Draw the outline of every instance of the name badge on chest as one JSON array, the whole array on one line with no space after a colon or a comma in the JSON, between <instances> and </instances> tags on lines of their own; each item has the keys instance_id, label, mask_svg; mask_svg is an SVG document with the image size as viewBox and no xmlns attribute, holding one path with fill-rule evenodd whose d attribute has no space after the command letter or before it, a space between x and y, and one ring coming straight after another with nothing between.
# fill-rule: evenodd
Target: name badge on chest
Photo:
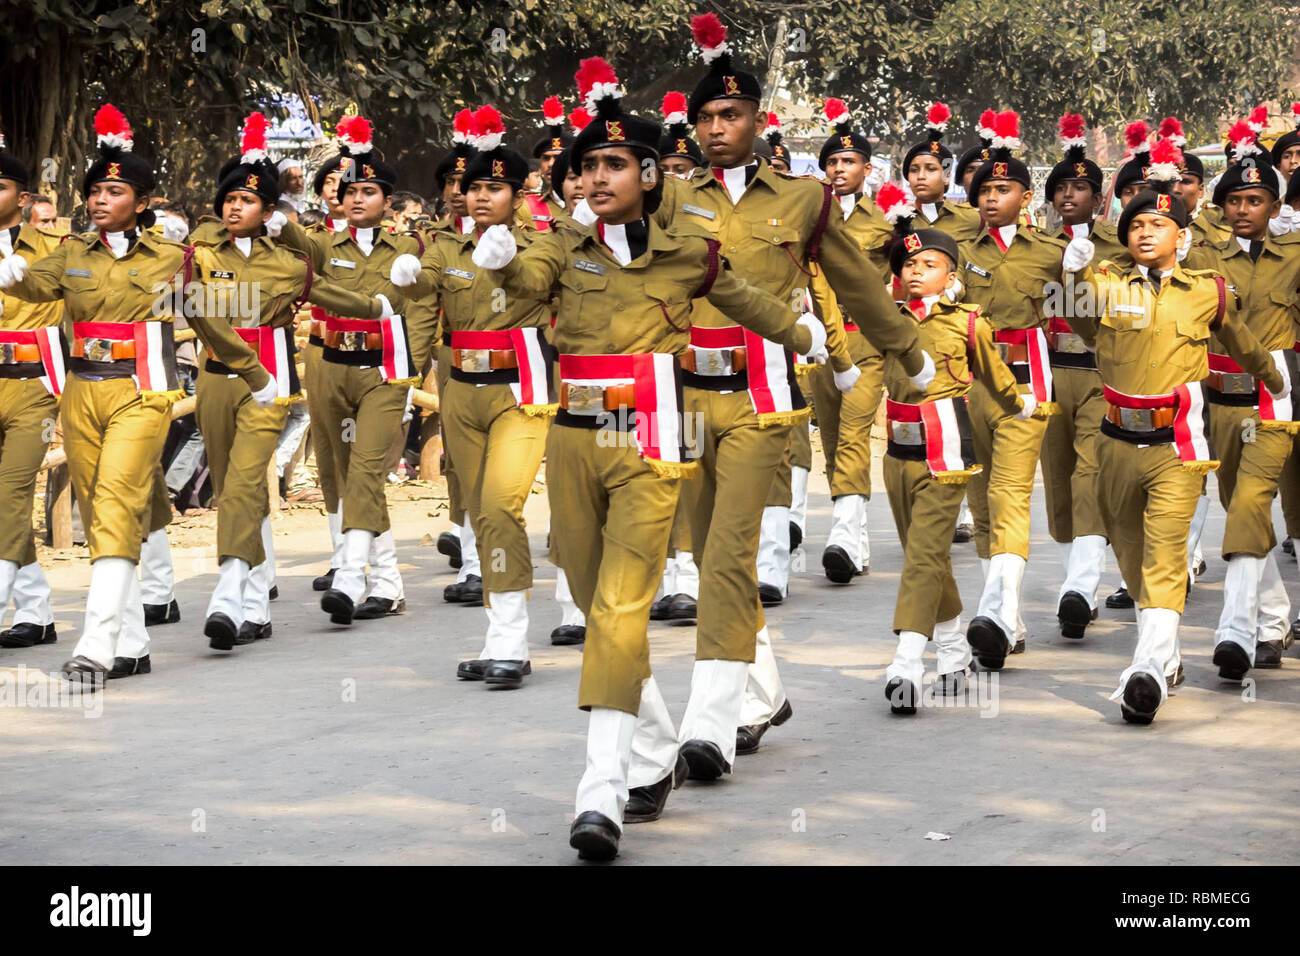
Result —
<instances>
[{"instance_id":1,"label":"name badge on chest","mask_svg":"<svg viewBox=\"0 0 1300 956\"><path fill-rule=\"evenodd\" d=\"M447 274L459 277L468 280L472 280L475 274L467 271L451 267L445 267L445 273Z\"/></svg>"},{"instance_id":2,"label":"name badge on chest","mask_svg":"<svg viewBox=\"0 0 1300 956\"><path fill-rule=\"evenodd\" d=\"M343 268L354 269L356 268L356 262L351 260L346 260L335 258L329 259L330 265Z\"/></svg>"},{"instance_id":3,"label":"name badge on chest","mask_svg":"<svg viewBox=\"0 0 1300 956\"><path fill-rule=\"evenodd\" d=\"M602 264L588 260L582 259L574 259L574 269L596 275L604 275L606 270Z\"/></svg>"},{"instance_id":4,"label":"name badge on chest","mask_svg":"<svg viewBox=\"0 0 1300 956\"><path fill-rule=\"evenodd\" d=\"M77 277L90 277L92 274L90 270L86 269L67 268L65 271L65 275Z\"/></svg>"},{"instance_id":5,"label":"name badge on chest","mask_svg":"<svg viewBox=\"0 0 1300 956\"><path fill-rule=\"evenodd\" d=\"M981 277L988 278L991 273L983 268L978 266L971 262L967 262L966 266L967 270Z\"/></svg>"},{"instance_id":6,"label":"name badge on chest","mask_svg":"<svg viewBox=\"0 0 1300 956\"><path fill-rule=\"evenodd\" d=\"M233 271L223 270L210 270L210 278L217 279L234 279L235 275Z\"/></svg>"},{"instance_id":7,"label":"name badge on chest","mask_svg":"<svg viewBox=\"0 0 1300 956\"><path fill-rule=\"evenodd\" d=\"M683 204L682 208L684 212L711 220L715 219L716 215L714 211L691 204Z\"/></svg>"}]
</instances>

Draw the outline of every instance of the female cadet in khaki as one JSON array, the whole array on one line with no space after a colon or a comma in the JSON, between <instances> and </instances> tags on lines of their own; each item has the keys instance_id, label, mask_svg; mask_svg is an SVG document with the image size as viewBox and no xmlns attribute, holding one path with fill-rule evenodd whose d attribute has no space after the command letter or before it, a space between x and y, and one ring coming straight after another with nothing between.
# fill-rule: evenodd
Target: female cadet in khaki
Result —
<instances>
[{"instance_id":1,"label":"female cadet in khaki","mask_svg":"<svg viewBox=\"0 0 1300 956\"><path fill-rule=\"evenodd\" d=\"M320 394L322 451L332 455L339 478L344 542L343 561L320 602L333 623L350 625L367 586L365 568L378 539L391 531L385 496L385 459L410 416L410 388L422 382L417 372L427 360L435 326L430 313L418 313L423 322L404 322L406 299L388 279L393 261L400 255L422 253L422 242L413 236L391 234L381 226L385 201L395 185L397 171L372 155L370 123L361 117L353 117L339 125L341 189L349 223L347 229L330 235L309 234L290 222L280 233L285 244L310 256L316 272L345 289L370 295L384 294L399 313L376 320L330 315L324 317L323 353L315 383ZM394 608L401 597L372 597L366 602L378 617Z\"/></svg>"},{"instance_id":2,"label":"female cadet in khaki","mask_svg":"<svg viewBox=\"0 0 1300 956\"><path fill-rule=\"evenodd\" d=\"M129 151L132 138L126 118L107 104L95 116L101 155L86 174L82 189L97 231L68 239L49 255L28 267L20 257L9 257L0 268L0 286L29 301L62 300L76 336L61 413L72 484L82 509L92 564L83 634L63 672L71 679L97 684L104 679L149 672L151 667L136 570L153 471L165 441L171 404L178 396L171 317L184 307L172 290L178 277L183 284L190 270L190 249L149 231L148 195L156 180L149 164ZM254 399L266 405L273 401L273 382L247 347L229 327L196 315L190 320L205 342L254 389Z\"/></svg>"},{"instance_id":3,"label":"female cadet in khaki","mask_svg":"<svg viewBox=\"0 0 1300 956\"><path fill-rule=\"evenodd\" d=\"M478 659L459 663L456 675L464 680L482 680L493 687L517 688L531 669L527 637L529 618L526 602L534 578L523 510L543 457L550 416L555 413L545 341L540 332L550 323L549 295L534 297L504 294L500 275L475 266L472 256L483 230L500 223L512 228L517 246L525 247L541 238L536 228L519 223L512 206L528 172L527 161L500 143L505 132L498 111L485 105L474 114L476 149L460 182L477 228L468 234L439 233L420 261L406 255L393 262L392 281L415 299L437 292L442 308L444 333L451 335L451 371L440 405L449 448L465 490L467 508L479 554L488 624L484 646Z\"/></svg>"},{"instance_id":4,"label":"female cadet in khaki","mask_svg":"<svg viewBox=\"0 0 1300 956\"><path fill-rule=\"evenodd\" d=\"M30 304L0 291L0 499L9 518L0 529L0 618L12 599L16 608L12 626L0 634L0 647L22 648L57 640L49 600L49 587L37 558L30 520L37 477L57 419L58 403L66 375L63 338L59 329L63 308L57 303ZM29 173L25 164L4 149L0 135L0 258L18 255L30 262L49 254L59 243L59 238L21 222L21 203L28 190Z\"/></svg>"},{"instance_id":5,"label":"female cadet in khaki","mask_svg":"<svg viewBox=\"0 0 1300 956\"><path fill-rule=\"evenodd\" d=\"M570 842L585 857L607 859L616 855L631 787L639 789L635 820L656 819L676 777L677 747L669 714L650 672L646 622L659 578L682 475L690 471L683 444L680 368L676 358L687 351L692 299L706 295L714 307L792 349L814 350L819 322L792 312L787 303L747 285L725 269L717 246L687 226L660 227L644 215L658 202L662 179L642 175L652 169L659 138L659 125L621 112L616 76L602 60L584 60L578 72L580 90L592 93L597 116L576 139L572 156L583 171L584 192L599 221L583 232L564 230L535 243L518 258L509 228L495 225L480 239L474 258L480 267L500 269L508 292L539 299L558 287L560 295L554 342L561 354L561 408L547 444L548 488L555 532L555 554L588 621L578 705L590 711L586 770L578 789Z\"/></svg>"},{"instance_id":6,"label":"female cadet in khaki","mask_svg":"<svg viewBox=\"0 0 1300 956\"><path fill-rule=\"evenodd\" d=\"M1098 443L1100 504L1107 530L1125 578L1138 601L1138 639L1132 662L1122 674L1113 699L1119 699L1125 721L1149 724L1171 688L1181 681L1178 628L1187 590L1186 541L1205 474L1219 464L1210 458L1203 380L1209 375L1208 348L1214 333L1232 358L1282 400L1287 381L1236 310L1236 299L1220 275L1181 268L1175 253L1189 226L1185 206L1168 191L1177 175L1176 163L1164 170L1154 163L1147 179L1157 188L1143 190L1126 206L1117 229L1137 264L1129 273L1107 262L1090 269L1093 249L1087 238L1074 238L1065 252L1063 268L1077 274L1076 283L1092 283L1097 314L1071 316L1070 324L1095 350L1109 408Z\"/></svg>"},{"instance_id":7,"label":"female cadet in khaki","mask_svg":"<svg viewBox=\"0 0 1300 956\"><path fill-rule=\"evenodd\" d=\"M922 692L923 650L933 636L938 652L938 687L945 693L958 693L972 658L960 621L962 605L951 565L952 538L968 479L981 468L975 464L965 397L975 377L982 381L993 400L1008 414L1031 415L1034 403L1020 400L1016 379L1000 359L989 325L976 306L955 303L958 245L952 237L937 229L912 230L917 211L901 188L887 182L876 197L885 219L893 223L896 239L890 250L891 272L900 278L909 311L915 316L923 348L936 359L936 377L923 391L914 387L893 359L885 364L888 451L883 463L884 480L905 557L893 622L899 645L886 673L885 693L894 714L914 714Z\"/></svg>"},{"instance_id":8,"label":"female cadet in khaki","mask_svg":"<svg viewBox=\"0 0 1300 956\"><path fill-rule=\"evenodd\" d=\"M307 300L332 312L377 317L383 313L386 301L343 290L322 279L314 280L309 262L274 244L264 230L279 196L278 169L266 156L265 117L254 112L245 124L240 155L226 164L219 179L213 204L224 224L195 246L195 294L189 300L213 322L229 322L277 383L274 404L263 408L253 402L247 385L209 352L199 374L196 409L218 506L217 547L220 577L208 607L204 631L213 649L224 650L271 636L269 597L274 568L266 469L285 425L289 404L302 398L296 374L292 329L299 305Z\"/></svg>"}]
</instances>

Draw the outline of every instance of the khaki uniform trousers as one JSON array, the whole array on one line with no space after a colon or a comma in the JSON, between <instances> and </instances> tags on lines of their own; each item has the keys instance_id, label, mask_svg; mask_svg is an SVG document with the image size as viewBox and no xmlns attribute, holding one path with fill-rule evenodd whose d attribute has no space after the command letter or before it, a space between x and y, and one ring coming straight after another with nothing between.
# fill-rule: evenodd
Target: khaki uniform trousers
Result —
<instances>
[{"instance_id":1,"label":"khaki uniform trousers","mask_svg":"<svg viewBox=\"0 0 1300 956\"><path fill-rule=\"evenodd\" d=\"M854 361L862 374L847 396L835 386L832 367L827 363L807 374L826 461L826 469L832 498L848 495L859 495L869 498L871 493L871 433L884 392L883 383L884 359L877 354L865 350Z\"/></svg>"},{"instance_id":2,"label":"khaki uniform trousers","mask_svg":"<svg viewBox=\"0 0 1300 956\"><path fill-rule=\"evenodd\" d=\"M895 633L906 630L932 637L935 623L958 618L963 608L951 563L951 543L966 488L965 483L942 484L932 475L926 462L902 459L887 455L883 459L883 474L890 505L904 554L893 626Z\"/></svg>"},{"instance_id":3,"label":"khaki uniform trousers","mask_svg":"<svg viewBox=\"0 0 1300 956\"><path fill-rule=\"evenodd\" d=\"M677 505L675 511L668 547L667 556L672 557L679 551L692 552L691 520L697 503L700 487L697 473L681 480Z\"/></svg>"},{"instance_id":4,"label":"khaki uniform trousers","mask_svg":"<svg viewBox=\"0 0 1300 956\"><path fill-rule=\"evenodd\" d=\"M1277 545L1272 518L1272 503L1278 489L1279 480L1292 449L1293 437L1284 429L1262 427L1257 408L1235 407L1210 403L1209 407L1211 438L1215 455L1222 463L1216 472L1221 503L1227 513L1222 550L1225 559L1237 554L1263 558Z\"/></svg>"},{"instance_id":5,"label":"khaki uniform trousers","mask_svg":"<svg viewBox=\"0 0 1300 956\"><path fill-rule=\"evenodd\" d=\"M607 707L634 714L639 711L643 682L651 676L648 635L649 611L660 582L681 479L660 476L638 454L633 436L621 433L626 441L611 441L598 430L556 424L549 429L546 454L548 465L547 487L553 528L552 557L565 572L575 602L586 616L586 635L579 692L580 708Z\"/></svg>"},{"instance_id":6,"label":"khaki uniform trousers","mask_svg":"<svg viewBox=\"0 0 1300 956\"><path fill-rule=\"evenodd\" d=\"M1077 537L1106 534L1098 506L1096 489L1097 467L1096 444L1107 408L1099 372L1089 369L1060 367L1052 369L1056 400L1061 410L1048 418L1041 451L1041 467L1050 535L1057 542L1070 543Z\"/></svg>"},{"instance_id":7,"label":"khaki uniform trousers","mask_svg":"<svg viewBox=\"0 0 1300 956\"><path fill-rule=\"evenodd\" d=\"M91 381L74 374L69 376L64 392L61 413L70 477L80 508L92 563L100 557L122 557L137 563L151 513L151 505L170 419L171 398L160 394L140 395L130 377Z\"/></svg>"},{"instance_id":8,"label":"khaki uniform trousers","mask_svg":"<svg viewBox=\"0 0 1300 956\"><path fill-rule=\"evenodd\" d=\"M460 477L456 471L454 459L449 447L448 432L443 422L444 472L448 491L449 517L453 525L463 525L466 511L464 494ZM440 344L437 349L436 380L440 398L446 394L452 363L452 351L449 345Z\"/></svg>"},{"instance_id":9,"label":"khaki uniform trousers","mask_svg":"<svg viewBox=\"0 0 1300 956\"><path fill-rule=\"evenodd\" d=\"M792 470L795 466L811 472L812 464L812 453L811 436L808 421L804 420L792 424L786 451L774 477L765 507L777 507L790 508L793 504ZM801 367L809 367L811 371L796 375L796 380L807 406L815 412L809 378L819 366L796 366L796 370Z\"/></svg>"},{"instance_id":10,"label":"khaki uniform trousers","mask_svg":"<svg viewBox=\"0 0 1300 956\"><path fill-rule=\"evenodd\" d=\"M217 541L218 563L229 557L240 558L253 568L266 560L261 530L263 521L271 514L267 479L268 467L286 423L289 407L283 403L260 409L253 400L248 386L238 377L200 370L197 389L196 418L203 437L217 505Z\"/></svg>"},{"instance_id":11,"label":"khaki uniform trousers","mask_svg":"<svg viewBox=\"0 0 1300 956\"><path fill-rule=\"evenodd\" d=\"M0 497L6 517L0 524L0 560L11 561L23 567L37 560L31 521L37 476L54 431L58 410L58 400L48 392L39 379L0 379Z\"/></svg>"},{"instance_id":12,"label":"khaki uniform trousers","mask_svg":"<svg viewBox=\"0 0 1300 956\"><path fill-rule=\"evenodd\" d=\"M684 389L685 413L695 416L701 451L698 495L691 530L695 559L700 575L697 614L697 660L721 659L754 662L757 633L766 625L757 591L757 556L762 516L774 479L786 455L791 425L760 426L747 390L725 393L688 387ZM785 506L789 504L788 479Z\"/></svg>"},{"instance_id":13,"label":"khaki uniform trousers","mask_svg":"<svg viewBox=\"0 0 1300 956\"><path fill-rule=\"evenodd\" d=\"M315 456L319 487L322 492L326 513L336 513L339 507L339 483L337 478L335 461L325 434L329 428L323 393L317 382L320 367L324 364L322 346L309 343L303 348L304 364L302 383L305 390L311 424L312 446Z\"/></svg>"},{"instance_id":14,"label":"khaki uniform trousers","mask_svg":"<svg viewBox=\"0 0 1300 956\"><path fill-rule=\"evenodd\" d=\"M1028 559L1030 524L1030 503L1046 422L1039 419L1021 421L1003 411L989 395L982 383L976 380L968 393L968 407L971 420L975 454L984 471L972 477L967 486L967 498L974 522L978 556L985 559L999 553L1012 553Z\"/></svg>"},{"instance_id":15,"label":"khaki uniform trousers","mask_svg":"<svg viewBox=\"0 0 1300 956\"><path fill-rule=\"evenodd\" d=\"M386 465L389 450L402 433L408 386L387 384L378 369L355 367L321 360L316 378L322 412L321 431L325 447L333 458L336 479L339 488L342 530L363 529L378 535L390 529L385 493Z\"/></svg>"},{"instance_id":16,"label":"khaki uniform trousers","mask_svg":"<svg viewBox=\"0 0 1300 956\"><path fill-rule=\"evenodd\" d=\"M1202 475L1183 465L1171 443L1143 447L1101 434L1097 441L1099 467L1098 496L1106 529L1125 581L1139 608L1166 608L1182 614L1187 588L1187 536L1203 483Z\"/></svg>"},{"instance_id":17,"label":"khaki uniform trousers","mask_svg":"<svg viewBox=\"0 0 1300 956\"><path fill-rule=\"evenodd\" d=\"M145 535L164 529L171 523L173 512L170 493L166 483L165 470L160 459L154 466Z\"/></svg>"},{"instance_id":18,"label":"khaki uniform trousers","mask_svg":"<svg viewBox=\"0 0 1300 956\"><path fill-rule=\"evenodd\" d=\"M1289 538L1300 538L1300 436L1296 436L1293 440L1292 448L1279 482L1279 492L1286 533Z\"/></svg>"},{"instance_id":19,"label":"khaki uniform trousers","mask_svg":"<svg viewBox=\"0 0 1300 956\"><path fill-rule=\"evenodd\" d=\"M530 589L533 583L533 567L523 511L546 449L546 439L551 417L530 414L519 408L509 384L476 385L453 379L448 382L441 405L443 425L449 440L449 457L454 457L467 494L465 503L476 538L485 595Z\"/></svg>"}]
</instances>

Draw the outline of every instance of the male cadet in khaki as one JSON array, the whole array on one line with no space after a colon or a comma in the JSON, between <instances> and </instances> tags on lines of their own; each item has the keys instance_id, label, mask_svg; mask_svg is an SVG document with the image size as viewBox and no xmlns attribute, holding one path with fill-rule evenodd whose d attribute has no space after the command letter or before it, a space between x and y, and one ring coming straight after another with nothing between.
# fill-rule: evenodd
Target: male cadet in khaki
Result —
<instances>
[{"instance_id":1,"label":"male cadet in khaki","mask_svg":"<svg viewBox=\"0 0 1300 956\"><path fill-rule=\"evenodd\" d=\"M1283 638L1288 634L1290 605L1276 560L1271 504L1299 426L1290 400L1279 400L1226 354L1222 341L1211 340L1206 387L1214 452L1222 464L1216 473L1221 501L1227 512L1222 550L1228 565L1223 588L1223 609L1216 634L1215 661L1223 678L1239 681L1250 667L1280 668ZM1267 155L1261 151L1249 126L1239 123L1231 136L1237 162L1219 178L1213 197L1234 235L1222 242L1194 247L1184 263L1190 268L1214 270L1226 279L1228 291L1239 299L1238 316L1271 355L1278 372L1293 384L1297 374L1296 351L1297 292L1300 288L1300 235L1269 236L1269 224L1280 204L1276 177Z\"/></svg>"},{"instance_id":2,"label":"male cadet in khaki","mask_svg":"<svg viewBox=\"0 0 1300 956\"><path fill-rule=\"evenodd\" d=\"M1104 569L1107 541L1096 497L1097 467L1095 441L1106 408L1095 357L1064 319L1075 303L1072 287L1061 285L1060 294L1047 300L1050 313L1047 332L1048 360L1052 370L1053 398L1060 411L1049 418L1040 457L1050 536L1061 546L1065 577L1058 596L1057 614L1063 636L1080 639L1097 613L1097 594ZM1060 140L1066 155L1048 174L1044 196L1062 218L1062 229L1047 234L1068 240L1076 236L1090 238L1101 259L1116 262L1123 251L1113 225L1097 217L1102 199L1103 176L1099 165L1085 157L1085 122L1079 114L1065 114L1059 121Z\"/></svg>"},{"instance_id":3,"label":"male cadet in khaki","mask_svg":"<svg viewBox=\"0 0 1300 956\"><path fill-rule=\"evenodd\" d=\"M563 151L571 145L573 137L565 128L565 114L563 104L558 96L548 96L543 104L543 120L544 134L533 146L532 155L539 163L539 169L542 185L535 198L545 209L545 213L553 220L564 207L561 199L552 192L552 172L555 161Z\"/></svg>"},{"instance_id":4,"label":"male cadet in khaki","mask_svg":"<svg viewBox=\"0 0 1300 956\"><path fill-rule=\"evenodd\" d=\"M1061 241L1017 224L1022 211L1033 197L1029 168L1010 153L1019 146L1019 116L1010 110L997 115L990 158L974 174L971 185L984 221L979 237L961 246L966 301L978 304L992 325L1005 360L1026 391L1023 400L1036 406L1032 418L1022 419L1006 413L978 381L968 397L977 457L985 469L968 484L968 498L974 518L978 554L988 562L983 593L966 635L982 667L1001 669L1007 654L1022 650L1025 631L1020 611L1022 583L1029 551L1030 503L1047 416L1051 411L1051 370L1047 363L1043 302L1050 288L1061 280Z\"/></svg>"},{"instance_id":5,"label":"male cadet in khaki","mask_svg":"<svg viewBox=\"0 0 1300 956\"><path fill-rule=\"evenodd\" d=\"M971 180L981 165L989 159L994 135L993 127L997 114L990 108L982 113L978 124L977 133L980 143L966 150L957 162L953 174L953 182L965 192L967 204L978 211L977 199L971 192Z\"/></svg>"},{"instance_id":6,"label":"male cadet in khaki","mask_svg":"<svg viewBox=\"0 0 1300 956\"><path fill-rule=\"evenodd\" d=\"M782 723L790 714L757 595L756 559L762 510L786 449L790 423L804 418L790 354L768 340L743 335L731 319L699 300L692 314L690 375L686 376L685 407L699 425L701 497L691 535L701 573L696 666L680 736L693 778L712 779L727 771L737 747L737 728L743 726L751 749L770 723ZM924 387L933 376L933 360L919 348L915 331L893 305L881 277L833 213L834 198L828 185L780 176L754 157L754 141L767 125L757 78L733 68L724 28L713 13L692 18L693 33L711 70L693 90L688 113L711 169L698 171L687 184L667 181L662 212L711 233L734 272L802 311L808 276L823 268L839 298L879 349L897 355L906 373ZM737 349L744 349L745 373L736 371ZM846 356L837 371L846 371L852 364ZM715 360L724 374L711 374Z\"/></svg>"},{"instance_id":7,"label":"male cadet in khaki","mask_svg":"<svg viewBox=\"0 0 1300 956\"><path fill-rule=\"evenodd\" d=\"M945 201L954 164L953 155L942 139L951 115L945 103L934 103L926 113L926 137L909 148L902 165L903 174L914 197L920 226L941 231L960 243L972 240L979 234L981 222L979 212L970 206ZM971 167L969 162L962 172Z\"/></svg>"},{"instance_id":8,"label":"male cadet in khaki","mask_svg":"<svg viewBox=\"0 0 1300 956\"><path fill-rule=\"evenodd\" d=\"M807 374L824 451L832 501L832 523L821 559L827 579L842 585L868 570L870 557L867 512L871 489L871 433L883 392L883 357L859 332L857 324L840 304L826 276L820 272L812 279L811 292L819 313L828 324L845 331L835 339L844 341L852 366L840 372L829 362ZM872 252L883 284L889 266L879 252L892 233L864 186L870 166L871 147L865 136L852 128L851 114L841 99L829 98L822 109L833 132L823 145L818 160L836 196L835 210L843 221L845 231L863 252ZM788 522L788 512L777 525L783 530Z\"/></svg>"},{"instance_id":9,"label":"male cadet in khaki","mask_svg":"<svg viewBox=\"0 0 1300 956\"><path fill-rule=\"evenodd\" d=\"M1187 590L1185 562L1186 539L1205 473L1219 465L1211 455L1203 382L1210 372L1206 357L1213 333L1232 358L1282 400L1288 381L1236 311L1236 299L1220 275L1181 267L1176 252L1186 237L1188 218L1185 206L1171 194L1178 175L1178 150L1168 139L1157 145L1144 178L1150 183L1125 208L1117 228L1137 266L1128 272L1104 262L1091 269L1093 250L1087 238L1073 238L1064 253L1063 268L1094 288L1092 314L1076 309L1069 324L1095 348L1109 408L1097 446L1100 467L1098 496L1109 535L1125 576L1138 598L1138 640L1130 666L1122 673L1113 699L1120 699L1122 717L1130 723L1147 724L1182 677L1178 630Z\"/></svg>"},{"instance_id":10,"label":"male cadet in khaki","mask_svg":"<svg viewBox=\"0 0 1300 956\"><path fill-rule=\"evenodd\" d=\"M52 434L65 375L65 345L59 329L63 311L60 303L29 303L0 291L0 504L8 517L0 531L0 619L12 598L15 607L14 624L0 635L0 647L27 647L56 641L48 584L37 560L30 519L37 477ZM20 159L4 150L4 139L0 133L0 260L16 254L33 263L57 248L60 238L21 223L22 206L30 198L28 169Z\"/></svg>"}]
</instances>

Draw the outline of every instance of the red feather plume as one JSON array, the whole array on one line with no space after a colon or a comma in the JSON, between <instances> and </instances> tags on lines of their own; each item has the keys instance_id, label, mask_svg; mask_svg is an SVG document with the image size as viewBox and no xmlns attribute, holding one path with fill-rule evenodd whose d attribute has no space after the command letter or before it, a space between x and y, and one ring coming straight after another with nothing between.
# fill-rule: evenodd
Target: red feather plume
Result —
<instances>
[{"instance_id":1,"label":"red feather plume","mask_svg":"<svg viewBox=\"0 0 1300 956\"><path fill-rule=\"evenodd\" d=\"M371 145L372 129L371 123L362 116L350 116L340 121L336 131L339 138L354 146L362 145L367 146Z\"/></svg>"},{"instance_id":2,"label":"red feather plume","mask_svg":"<svg viewBox=\"0 0 1300 956\"><path fill-rule=\"evenodd\" d=\"M543 118L545 123L552 125L561 124L564 119L564 108L562 103L558 96L553 95L546 98L543 104Z\"/></svg>"},{"instance_id":3,"label":"red feather plume","mask_svg":"<svg viewBox=\"0 0 1300 956\"><path fill-rule=\"evenodd\" d=\"M826 100L823 107L823 113L828 122L835 125L842 121L849 113L848 107L841 99L832 97Z\"/></svg>"},{"instance_id":4,"label":"red feather plume","mask_svg":"<svg viewBox=\"0 0 1300 956\"><path fill-rule=\"evenodd\" d=\"M927 113L926 120L928 126L936 128L941 128L951 117L951 111L943 102L936 102L929 109Z\"/></svg>"},{"instance_id":5,"label":"red feather plume","mask_svg":"<svg viewBox=\"0 0 1300 956\"><path fill-rule=\"evenodd\" d=\"M1144 121L1137 121L1128 125L1125 130L1125 142L1130 152L1142 151L1147 145L1147 140L1150 130L1148 124Z\"/></svg>"},{"instance_id":6,"label":"red feather plume","mask_svg":"<svg viewBox=\"0 0 1300 956\"><path fill-rule=\"evenodd\" d=\"M599 83L617 83L618 79L614 69L603 59L599 57L592 57L581 60L579 68L575 74L575 79L581 96L585 99L593 86Z\"/></svg>"},{"instance_id":7,"label":"red feather plume","mask_svg":"<svg viewBox=\"0 0 1300 956\"><path fill-rule=\"evenodd\" d=\"M1007 110L998 114L994 124L994 131L996 136L1003 139L1017 139L1019 134L1019 114L1011 110Z\"/></svg>"},{"instance_id":8,"label":"red feather plume","mask_svg":"<svg viewBox=\"0 0 1300 956\"><path fill-rule=\"evenodd\" d=\"M1255 137L1255 131L1246 120L1240 120L1229 129L1227 134L1228 142L1234 145L1246 141L1253 141Z\"/></svg>"},{"instance_id":9,"label":"red feather plume","mask_svg":"<svg viewBox=\"0 0 1300 956\"><path fill-rule=\"evenodd\" d=\"M675 113L683 113L687 112L688 105L686 96L682 93L678 91L670 91L664 95L662 103L662 112L665 117Z\"/></svg>"},{"instance_id":10,"label":"red feather plume","mask_svg":"<svg viewBox=\"0 0 1300 956\"><path fill-rule=\"evenodd\" d=\"M992 131L996 120L997 114L991 109L986 109L981 115L979 121L979 130L985 130Z\"/></svg>"},{"instance_id":11,"label":"red feather plume","mask_svg":"<svg viewBox=\"0 0 1300 956\"><path fill-rule=\"evenodd\" d=\"M1061 140L1075 140L1083 137L1085 129L1085 120L1081 114L1067 113L1058 120L1058 129Z\"/></svg>"},{"instance_id":12,"label":"red feather plume","mask_svg":"<svg viewBox=\"0 0 1300 956\"><path fill-rule=\"evenodd\" d=\"M503 133L505 129L500 112L490 105L484 105L474 112L474 121L477 134L482 135L497 133Z\"/></svg>"},{"instance_id":13,"label":"red feather plume","mask_svg":"<svg viewBox=\"0 0 1300 956\"><path fill-rule=\"evenodd\" d=\"M1261 105L1253 109L1249 116L1248 122L1256 131L1261 130L1267 124L1268 116L1268 111L1265 106Z\"/></svg>"},{"instance_id":14,"label":"red feather plume","mask_svg":"<svg viewBox=\"0 0 1300 956\"><path fill-rule=\"evenodd\" d=\"M1182 151L1177 146L1172 138L1162 138L1153 147L1150 157L1152 164L1170 164L1177 166L1182 163L1183 159Z\"/></svg>"},{"instance_id":15,"label":"red feather plume","mask_svg":"<svg viewBox=\"0 0 1300 956\"><path fill-rule=\"evenodd\" d=\"M1175 117L1170 116L1161 121L1156 134L1162 139L1167 138L1184 137L1183 128L1181 122Z\"/></svg>"},{"instance_id":16,"label":"red feather plume","mask_svg":"<svg viewBox=\"0 0 1300 956\"><path fill-rule=\"evenodd\" d=\"M268 123L266 117L260 112L254 112L248 116L245 122L240 143L241 156L246 163L250 154L256 154L253 158L262 158L266 157Z\"/></svg>"},{"instance_id":17,"label":"red feather plume","mask_svg":"<svg viewBox=\"0 0 1300 956\"><path fill-rule=\"evenodd\" d=\"M581 131L585 126L589 124L592 118L591 114L585 108L579 107L569 113L569 121L575 130Z\"/></svg>"},{"instance_id":18,"label":"red feather plume","mask_svg":"<svg viewBox=\"0 0 1300 956\"><path fill-rule=\"evenodd\" d=\"M710 12L693 16L690 22L693 37L696 43L702 50L706 50L718 47L727 40L727 29L721 22L715 13Z\"/></svg>"},{"instance_id":19,"label":"red feather plume","mask_svg":"<svg viewBox=\"0 0 1300 956\"><path fill-rule=\"evenodd\" d=\"M101 145L116 146L123 149L130 149L133 138L131 128L125 116L115 107L110 104L104 104L96 113L93 121L96 134Z\"/></svg>"}]
</instances>

